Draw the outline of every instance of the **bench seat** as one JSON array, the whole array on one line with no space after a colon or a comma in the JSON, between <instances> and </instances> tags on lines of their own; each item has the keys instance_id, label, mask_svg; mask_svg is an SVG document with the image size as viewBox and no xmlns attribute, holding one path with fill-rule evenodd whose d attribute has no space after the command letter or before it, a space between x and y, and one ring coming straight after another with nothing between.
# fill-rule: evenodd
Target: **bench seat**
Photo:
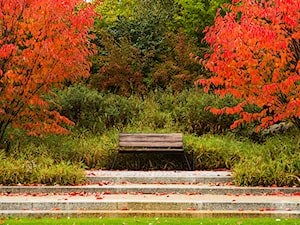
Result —
<instances>
[{"instance_id":1,"label":"bench seat","mask_svg":"<svg viewBox=\"0 0 300 225\"><path fill-rule=\"evenodd\" d=\"M138 153L136 154L145 153L163 153L176 154L181 153L184 157L188 166L189 170L194 170L194 153L193 149L183 149L183 133L119 133L119 144L118 142L119 148L117 149L110 149L110 151L117 151L117 154L110 169L113 169L117 160L119 154L126 153ZM190 163L186 155L186 151L192 151L192 166ZM108 157L110 158L111 153Z\"/></svg>"}]
</instances>

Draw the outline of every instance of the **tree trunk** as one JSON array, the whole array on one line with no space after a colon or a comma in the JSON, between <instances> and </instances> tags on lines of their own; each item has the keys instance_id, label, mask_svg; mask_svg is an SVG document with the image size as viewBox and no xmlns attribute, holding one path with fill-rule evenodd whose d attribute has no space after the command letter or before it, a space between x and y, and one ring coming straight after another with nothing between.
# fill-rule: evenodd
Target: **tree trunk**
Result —
<instances>
[{"instance_id":1,"label":"tree trunk","mask_svg":"<svg viewBox=\"0 0 300 225\"><path fill-rule=\"evenodd\" d=\"M0 148L1 148L3 144L4 146L4 138L5 132L8 126L11 122L12 121L0 121Z\"/></svg>"},{"instance_id":2,"label":"tree trunk","mask_svg":"<svg viewBox=\"0 0 300 225\"><path fill-rule=\"evenodd\" d=\"M293 120L292 121L295 126L299 129L300 129L300 118L299 117L295 118L297 117L293 118Z\"/></svg>"}]
</instances>

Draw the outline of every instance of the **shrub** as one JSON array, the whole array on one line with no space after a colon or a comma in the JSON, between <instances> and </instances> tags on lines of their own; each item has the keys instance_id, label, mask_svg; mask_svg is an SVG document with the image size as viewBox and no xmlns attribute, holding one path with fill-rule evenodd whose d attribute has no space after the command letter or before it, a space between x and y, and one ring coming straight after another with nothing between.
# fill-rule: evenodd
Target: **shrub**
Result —
<instances>
[{"instance_id":1,"label":"shrub","mask_svg":"<svg viewBox=\"0 0 300 225\"><path fill-rule=\"evenodd\" d=\"M210 105L222 108L223 107L227 107L235 104L236 100L229 95L222 99L218 96L210 95L212 94L200 93L200 89L195 89L188 91L184 91L177 96L176 108L174 110L174 115L177 123L184 124L185 131L199 135L210 132L211 133L219 133L223 132L228 129L235 119L235 115L215 115L204 109Z\"/></svg>"},{"instance_id":2,"label":"shrub","mask_svg":"<svg viewBox=\"0 0 300 225\"><path fill-rule=\"evenodd\" d=\"M134 97L127 98L127 97L110 94L103 94L81 84L76 84L63 91L59 92L61 109L61 114L65 116L70 119L78 125L78 127L82 127L90 130L94 132L102 132L106 129L115 126L124 126L137 116L140 108L141 102Z\"/></svg>"},{"instance_id":3,"label":"shrub","mask_svg":"<svg viewBox=\"0 0 300 225\"><path fill-rule=\"evenodd\" d=\"M159 114L163 117L164 114L166 124L170 124L179 128L183 131L193 134L197 134L199 136L206 133L221 133L228 129L235 119L235 115L215 115L204 109L209 105L214 105L222 107L226 107L235 104L236 100L229 95L222 99L215 95L203 93L199 88L186 89L179 93L175 94L172 88L168 88L165 90L162 89L154 91L144 98L145 102L143 110L144 116L144 120L148 120Z\"/></svg>"},{"instance_id":4,"label":"shrub","mask_svg":"<svg viewBox=\"0 0 300 225\"><path fill-rule=\"evenodd\" d=\"M59 99L59 104L61 107L61 114L65 116L74 122L80 127L92 128L98 125L101 121L99 117L99 111L101 111L104 100L104 96L100 93L81 84L74 84L74 85L67 88L68 89L63 90L58 93Z\"/></svg>"}]
</instances>

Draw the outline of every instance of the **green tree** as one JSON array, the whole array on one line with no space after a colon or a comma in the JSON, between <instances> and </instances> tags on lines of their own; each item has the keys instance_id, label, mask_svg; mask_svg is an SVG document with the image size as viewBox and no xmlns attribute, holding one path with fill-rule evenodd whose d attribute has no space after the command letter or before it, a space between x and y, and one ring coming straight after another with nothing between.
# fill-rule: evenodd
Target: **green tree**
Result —
<instances>
[{"instance_id":1,"label":"green tree","mask_svg":"<svg viewBox=\"0 0 300 225\"><path fill-rule=\"evenodd\" d=\"M179 10L178 8L178 13L174 17L175 21L174 25L176 30L180 27L184 29L187 34L198 38L199 43L204 38L204 34L202 32L206 26L211 26L214 22L214 18L218 9L223 6L224 3L229 3L233 0L174 0L176 4L178 4Z\"/></svg>"},{"instance_id":2,"label":"green tree","mask_svg":"<svg viewBox=\"0 0 300 225\"><path fill-rule=\"evenodd\" d=\"M123 16L128 19L133 18L135 15L136 7L138 0L102 0L101 5L98 6L96 10L101 16L102 14L102 18L97 20L97 26L102 28L104 27L108 27L114 22L118 19L119 16Z\"/></svg>"}]
</instances>

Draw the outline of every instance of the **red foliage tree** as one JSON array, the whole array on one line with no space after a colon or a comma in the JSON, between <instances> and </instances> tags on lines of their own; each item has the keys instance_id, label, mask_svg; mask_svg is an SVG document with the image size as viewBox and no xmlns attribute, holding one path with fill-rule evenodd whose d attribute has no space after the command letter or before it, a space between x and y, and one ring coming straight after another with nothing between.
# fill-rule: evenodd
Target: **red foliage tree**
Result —
<instances>
[{"instance_id":1,"label":"red foliage tree","mask_svg":"<svg viewBox=\"0 0 300 225\"><path fill-rule=\"evenodd\" d=\"M300 77L299 73L300 67L300 0L243 0L241 1L233 1L232 5L226 5L228 11L224 17L218 14L215 16L215 25L206 30L207 33L204 39L209 43L212 49L212 53L205 56L203 62L208 69L213 72L213 76L209 80L202 79L197 81L196 84L204 85L207 92L212 86L219 87L213 91L221 96L230 93L235 97L245 101L232 108L215 109L208 107L211 112L232 114L238 113L241 118L232 125L233 128L245 122L250 123L254 121L261 121L256 130L257 131L279 121L291 121L298 127L300 127ZM256 113L252 113L244 111L246 103L259 106L262 112Z\"/></svg>"},{"instance_id":2,"label":"red foliage tree","mask_svg":"<svg viewBox=\"0 0 300 225\"><path fill-rule=\"evenodd\" d=\"M55 103L48 101L45 96L51 94L52 87L58 87L66 80L73 80L80 76L88 76L89 72L89 64L86 59L91 53L89 40L93 37L90 33L95 17L94 4L86 3L82 0L0 0L0 116L0 141L2 140L7 127L10 123L15 127L24 127L29 131L29 135L41 135L47 133L65 133L68 131L61 126L62 123L71 124L73 123L66 118L61 116L58 112L50 109Z\"/></svg>"}]
</instances>

